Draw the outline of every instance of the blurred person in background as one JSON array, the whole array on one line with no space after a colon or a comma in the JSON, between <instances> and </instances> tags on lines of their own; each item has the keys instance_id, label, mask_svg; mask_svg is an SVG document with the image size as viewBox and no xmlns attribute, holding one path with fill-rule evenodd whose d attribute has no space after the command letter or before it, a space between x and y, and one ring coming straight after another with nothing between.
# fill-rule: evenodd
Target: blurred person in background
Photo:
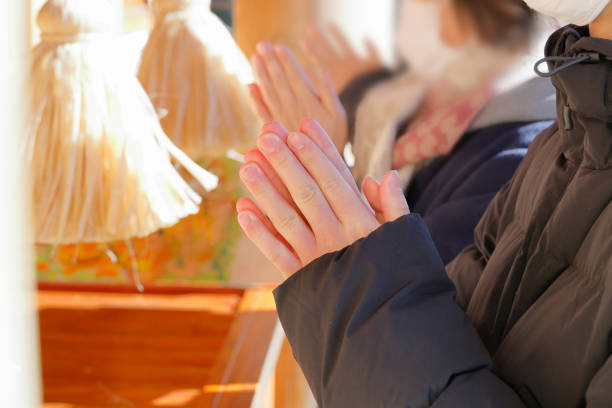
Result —
<instances>
[{"instance_id":1,"label":"blurred person in background","mask_svg":"<svg viewBox=\"0 0 612 408\"><path fill-rule=\"evenodd\" d=\"M601 408L612 406L612 103L612 3L607 0L527 0L535 9L573 24L553 32L545 48L545 57L536 64L540 76L551 77L557 93L557 121L535 139L513 178L496 195L475 229L475 241L445 267L421 218L408 210L397 173L391 171L365 195L377 214L365 204L330 138L313 119L302 120L299 132L288 133L278 124L266 124L256 145L271 167L267 169L252 161L243 165L240 175L261 208L245 197L238 204L238 220L247 234L288 279L275 290L276 308L295 355L321 407L572 407ZM547 61L548 72L541 71Z\"/></svg>"},{"instance_id":2,"label":"blurred person in background","mask_svg":"<svg viewBox=\"0 0 612 408\"><path fill-rule=\"evenodd\" d=\"M423 216L444 262L450 261L466 246L473 242L473 229L496 192L511 178L534 137L549 125L555 116L554 90L549 80L535 76L531 63L541 50L551 25L539 17L520 0L442 0L430 1L406 0L400 3L396 43L402 66L397 69L382 68L371 45L366 58L360 58L337 28L331 27L328 38L320 29L313 29L303 44L321 74L312 82L286 47L262 42L252 60L258 83L251 86L251 95L263 120L281 122L291 130L299 130L299 119L311 116L322 124L341 153L350 139L356 160L351 172L364 190L372 190L387 171L397 169L411 208ZM344 85L339 97L333 89ZM257 160L257 153L252 153L246 159Z\"/></svg>"}]
</instances>

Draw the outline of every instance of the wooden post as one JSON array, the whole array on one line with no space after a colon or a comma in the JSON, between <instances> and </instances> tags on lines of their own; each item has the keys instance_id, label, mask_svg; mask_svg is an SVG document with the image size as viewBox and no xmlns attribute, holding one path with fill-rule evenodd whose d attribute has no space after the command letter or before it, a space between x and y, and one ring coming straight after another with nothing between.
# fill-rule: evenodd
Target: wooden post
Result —
<instances>
[{"instance_id":1,"label":"wooden post","mask_svg":"<svg viewBox=\"0 0 612 408\"><path fill-rule=\"evenodd\" d=\"M23 114L25 79L28 63L28 22L27 1L1 1L0 6L0 23L5 33L0 40L0 57L3 62L0 66L0 88L3 94L0 100L0 130L2 146L0 150L0 185L3 193L0 203L0 256L2 263L2 283L0 287L0 400L0 407L17 407L32 408L38 405L40 401L36 321L34 298L34 271L30 261L31 253L27 231L25 189L24 159L21 154L23 138Z\"/></svg>"},{"instance_id":2,"label":"wooden post","mask_svg":"<svg viewBox=\"0 0 612 408\"><path fill-rule=\"evenodd\" d=\"M283 42L299 53L299 43L311 25L315 22L320 10L320 0L234 0L234 32L237 42L248 58L254 53L256 44L262 40L268 40L274 42Z\"/></svg>"},{"instance_id":3,"label":"wooden post","mask_svg":"<svg viewBox=\"0 0 612 408\"><path fill-rule=\"evenodd\" d=\"M234 0L234 31L237 42L248 57L254 53L256 44L262 40L285 43L292 48L300 60L304 61L299 45L311 25L335 22L341 26L356 47L360 50L364 37L369 37L376 43L384 59L389 63L392 57L394 21L394 0Z\"/></svg>"}]
</instances>

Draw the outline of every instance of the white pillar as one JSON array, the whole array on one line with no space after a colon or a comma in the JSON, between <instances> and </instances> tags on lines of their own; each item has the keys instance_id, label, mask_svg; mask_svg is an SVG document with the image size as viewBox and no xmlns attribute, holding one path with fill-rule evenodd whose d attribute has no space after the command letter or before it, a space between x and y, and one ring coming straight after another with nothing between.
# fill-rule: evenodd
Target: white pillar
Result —
<instances>
[{"instance_id":1,"label":"white pillar","mask_svg":"<svg viewBox=\"0 0 612 408\"><path fill-rule=\"evenodd\" d=\"M24 82L27 66L29 27L27 1L0 1L0 24L5 33L0 38L0 87L2 91L0 98L0 271L0 407L34 408L40 406L40 376L38 360L38 336L36 326L36 305L34 271L31 262L31 247L27 240L26 201L23 196L25 183L24 164L19 152L19 146L23 139L23 124Z\"/></svg>"},{"instance_id":2,"label":"white pillar","mask_svg":"<svg viewBox=\"0 0 612 408\"><path fill-rule=\"evenodd\" d=\"M299 57L301 53L299 43L306 35L308 28L315 24L323 24L327 22L336 22L349 37L354 45L360 50L366 35L376 43L385 61L390 63L393 55L394 11L395 0L234 0L234 16L236 40L248 57L255 51L255 44L262 39L277 42L282 42L292 47Z\"/></svg>"},{"instance_id":3,"label":"white pillar","mask_svg":"<svg viewBox=\"0 0 612 408\"><path fill-rule=\"evenodd\" d=\"M393 46L395 23L395 0L320 0L320 15L317 19L322 22L328 21L337 23L349 37L353 44L360 50L365 37L371 38L377 46L385 62L391 62L393 57Z\"/></svg>"}]
</instances>

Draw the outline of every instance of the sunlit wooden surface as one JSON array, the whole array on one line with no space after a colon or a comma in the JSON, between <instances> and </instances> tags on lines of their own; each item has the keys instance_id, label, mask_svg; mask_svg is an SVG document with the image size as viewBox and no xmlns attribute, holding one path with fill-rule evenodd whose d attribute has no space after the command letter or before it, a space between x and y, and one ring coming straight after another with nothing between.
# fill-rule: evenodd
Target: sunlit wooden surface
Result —
<instances>
[{"instance_id":1,"label":"sunlit wooden surface","mask_svg":"<svg viewBox=\"0 0 612 408\"><path fill-rule=\"evenodd\" d=\"M196 293L148 294L53 290L39 290L38 296L43 382L45 407L249 407L258 394L265 393L273 374L280 347L276 315L270 289L245 290L200 290ZM266 370L266 360L272 369Z\"/></svg>"},{"instance_id":2,"label":"sunlit wooden surface","mask_svg":"<svg viewBox=\"0 0 612 408\"><path fill-rule=\"evenodd\" d=\"M288 44L301 58L300 43L309 27L315 23L320 8L319 0L234 0L234 32L237 43L249 58L254 52L256 44L263 39Z\"/></svg>"}]
</instances>

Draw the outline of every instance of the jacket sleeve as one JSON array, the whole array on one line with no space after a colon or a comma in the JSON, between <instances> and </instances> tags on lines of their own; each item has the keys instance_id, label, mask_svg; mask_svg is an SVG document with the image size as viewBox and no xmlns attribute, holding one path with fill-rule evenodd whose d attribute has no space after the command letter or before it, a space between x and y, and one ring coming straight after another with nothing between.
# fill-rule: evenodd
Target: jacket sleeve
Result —
<instances>
[{"instance_id":1,"label":"jacket sleeve","mask_svg":"<svg viewBox=\"0 0 612 408\"><path fill-rule=\"evenodd\" d=\"M451 262L447 266L447 272L454 284L457 292L456 302L462 310L466 310L484 269L493 253L504 230L514 220L514 212L513 205L517 200L526 172L532 165L535 155L550 138L554 136L558 126L554 123L535 138L513 176L500 190L492 200L479 221L474 231L474 243L465 249ZM493 167L487 166L474 175L478 178L484 178L486 173L497 173Z\"/></svg>"},{"instance_id":2,"label":"jacket sleeve","mask_svg":"<svg viewBox=\"0 0 612 408\"><path fill-rule=\"evenodd\" d=\"M474 231L474 243L468 246L448 264L446 268L448 276L452 280L456 290L456 302L462 310L466 310L471 300L474 291L481 277L483 271L494 251L498 241L501 228L500 223L505 219L504 215L509 197L512 193L512 187L515 183L514 179L502 187L490 203L479 222Z\"/></svg>"},{"instance_id":3,"label":"jacket sleeve","mask_svg":"<svg viewBox=\"0 0 612 408\"><path fill-rule=\"evenodd\" d=\"M493 126L466 135L458 144L451 155L437 159L417 175L408 193L408 203L415 203L415 212L423 211L423 217L443 261L448 264L465 248L474 242L474 229L498 192L505 189L527 153L529 145L534 139L550 122L533 122L531 123L510 123ZM506 198L502 192L501 202L506 203ZM491 222L497 222L498 218L492 218Z\"/></svg>"},{"instance_id":4,"label":"jacket sleeve","mask_svg":"<svg viewBox=\"0 0 612 408\"><path fill-rule=\"evenodd\" d=\"M436 251L426 227L419 216L410 215L384 225L372 234L339 252L323 256L298 272L274 291L279 316L292 347L293 352L305 375L320 407L481 407L523 407L521 401L511 388L496 376L490 357L467 317L455 302L455 290Z\"/></svg>"},{"instance_id":5,"label":"jacket sleeve","mask_svg":"<svg viewBox=\"0 0 612 408\"><path fill-rule=\"evenodd\" d=\"M586 407L591 408L599 408L612 407L612 357L608 357L607 362L600 369L593 378L587 389L586 396ZM610 346L612 350L612 339Z\"/></svg>"},{"instance_id":6,"label":"jacket sleeve","mask_svg":"<svg viewBox=\"0 0 612 408\"><path fill-rule=\"evenodd\" d=\"M471 196L454 199L432 209L423 217L442 260L446 264L450 262L465 248L472 244L474 240L474 229L476 224L483 214L496 193L492 192L488 193L476 194Z\"/></svg>"}]
</instances>

